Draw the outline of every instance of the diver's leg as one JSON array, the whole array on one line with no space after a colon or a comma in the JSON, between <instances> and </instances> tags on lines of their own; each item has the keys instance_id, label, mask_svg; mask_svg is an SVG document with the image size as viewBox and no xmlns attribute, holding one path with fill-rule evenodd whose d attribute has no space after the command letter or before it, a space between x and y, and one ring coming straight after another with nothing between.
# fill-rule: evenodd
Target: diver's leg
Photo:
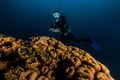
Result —
<instances>
[{"instance_id":1,"label":"diver's leg","mask_svg":"<svg viewBox=\"0 0 120 80\"><path fill-rule=\"evenodd\" d=\"M92 39L88 37L82 38L78 38L72 34L70 33L67 35L68 39L69 39L75 42L80 43L84 43L85 42L93 44L92 43Z\"/></svg>"},{"instance_id":2,"label":"diver's leg","mask_svg":"<svg viewBox=\"0 0 120 80\"><path fill-rule=\"evenodd\" d=\"M80 42L80 39L73 35L74 34L69 33L67 36L68 39L78 43Z\"/></svg>"},{"instance_id":3,"label":"diver's leg","mask_svg":"<svg viewBox=\"0 0 120 80\"><path fill-rule=\"evenodd\" d=\"M86 42L92 44L92 39L88 37L84 37L86 38L81 38L78 40L82 43Z\"/></svg>"},{"instance_id":4,"label":"diver's leg","mask_svg":"<svg viewBox=\"0 0 120 80\"><path fill-rule=\"evenodd\" d=\"M64 43L66 43L68 40L68 38L62 34L60 34L60 41Z\"/></svg>"},{"instance_id":5,"label":"diver's leg","mask_svg":"<svg viewBox=\"0 0 120 80\"><path fill-rule=\"evenodd\" d=\"M95 51L100 51L101 49L96 42L89 37L82 38L78 38L73 35L70 33L67 37L73 41L79 43L83 43L84 45L84 43L91 46Z\"/></svg>"}]
</instances>

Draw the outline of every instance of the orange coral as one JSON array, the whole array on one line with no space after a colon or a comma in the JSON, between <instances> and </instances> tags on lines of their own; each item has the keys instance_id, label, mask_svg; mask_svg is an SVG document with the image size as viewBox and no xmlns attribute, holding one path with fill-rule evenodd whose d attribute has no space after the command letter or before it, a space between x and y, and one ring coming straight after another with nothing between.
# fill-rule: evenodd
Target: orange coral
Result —
<instances>
[{"instance_id":1,"label":"orange coral","mask_svg":"<svg viewBox=\"0 0 120 80\"><path fill-rule=\"evenodd\" d=\"M0 77L4 79L2 80L64 80L62 79L67 80L114 80L110 74L110 72L105 65L96 60L89 54L83 50L76 47L68 46L65 45L61 42L53 38L44 36L42 37L31 37L29 42L25 41L21 40L23 39L18 39L18 40L12 37L0 37L0 65L1 63L0 68L1 72L0 73Z\"/></svg>"}]
</instances>

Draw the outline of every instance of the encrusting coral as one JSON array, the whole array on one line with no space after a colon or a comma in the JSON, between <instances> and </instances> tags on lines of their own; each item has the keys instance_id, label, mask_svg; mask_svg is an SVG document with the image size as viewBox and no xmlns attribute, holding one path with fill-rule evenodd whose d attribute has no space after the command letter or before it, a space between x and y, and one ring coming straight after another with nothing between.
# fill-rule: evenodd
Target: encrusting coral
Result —
<instances>
[{"instance_id":1,"label":"encrusting coral","mask_svg":"<svg viewBox=\"0 0 120 80\"><path fill-rule=\"evenodd\" d=\"M22 39L18 39L11 37L0 37L0 79L3 80L114 80L110 74L110 73L107 67L98 61L94 59L91 55L83 50L76 47L71 46L67 46L65 45L61 42L53 38L44 36L42 37L32 37L31 36L30 41L23 41Z\"/></svg>"}]
</instances>

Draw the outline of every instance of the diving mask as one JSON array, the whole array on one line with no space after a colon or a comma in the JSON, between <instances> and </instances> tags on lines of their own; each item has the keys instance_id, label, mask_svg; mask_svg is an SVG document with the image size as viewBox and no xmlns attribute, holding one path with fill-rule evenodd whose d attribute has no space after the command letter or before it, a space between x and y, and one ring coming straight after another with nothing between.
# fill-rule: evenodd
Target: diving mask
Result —
<instances>
[{"instance_id":1,"label":"diving mask","mask_svg":"<svg viewBox=\"0 0 120 80\"><path fill-rule=\"evenodd\" d=\"M59 12L55 12L54 14L53 12L53 16L55 19L59 19L60 17L60 13Z\"/></svg>"}]
</instances>

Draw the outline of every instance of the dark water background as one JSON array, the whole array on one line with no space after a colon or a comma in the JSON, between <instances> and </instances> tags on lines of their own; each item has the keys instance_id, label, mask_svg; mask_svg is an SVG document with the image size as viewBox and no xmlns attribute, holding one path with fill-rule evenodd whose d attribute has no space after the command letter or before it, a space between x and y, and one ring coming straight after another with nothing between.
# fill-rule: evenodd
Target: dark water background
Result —
<instances>
[{"instance_id":1,"label":"dark water background","mask_svg":"<svg viewBox=\"0 0 120 80\"><path fill-rule=\"evenodd\" d=\"M68 21L70 27L72 31L72 33L78 37L84 37L89 36L93 38L99 45L102 48L101 51L91 52L93 51L90 52L92 56L93 56L98 60L107 66L110 70L112 75L116 80L120 80L120 0L0 0L0 33L18 38L27 39L32 36L41 36L43 35L58 38L58 35L53 33L48 32L49 27L53 20L51 16L52 12L54 12L54 10L58 10L62 13L64 14ZM80 47L77 43L77 46L74 42L68 45L71 45L79 47Z\"/></svg>"}]
</instances>

